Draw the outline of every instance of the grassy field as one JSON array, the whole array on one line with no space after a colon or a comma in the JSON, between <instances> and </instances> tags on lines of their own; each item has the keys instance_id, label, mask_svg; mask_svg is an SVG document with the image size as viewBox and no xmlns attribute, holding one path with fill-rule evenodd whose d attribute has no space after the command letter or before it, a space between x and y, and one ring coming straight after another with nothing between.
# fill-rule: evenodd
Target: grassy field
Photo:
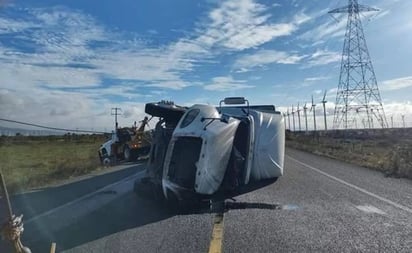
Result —
<instances>
[{"instance_id":1,"label":"grassy field","mask_svg":"<svg viewBox=\"0 0 412 253\"><path fill-rule=\"evenodd\" d=\"M315 135L314 133L287 133L287 146L340 160L376 170L382 171L388 176L403 177L412 179L412 129L387 129L383 130L374 130L352 131L337 131L319 132Z\"/></svg>"},{"instance_id":2,"label":"grassy field","mask_svg":"<svg viewBox=\"0 0 412 253\"><path fill-rule=\"evenodd\" d=\"M8 187L11 192L16 192L47 185L63 179L85 174L101 168L97 152L99 147L105 140L104 136L98 135L68 135L64 136L36 137L15 136L17 137L0 137L0 167L5 176Z\"/></svg>"}]
</instances>

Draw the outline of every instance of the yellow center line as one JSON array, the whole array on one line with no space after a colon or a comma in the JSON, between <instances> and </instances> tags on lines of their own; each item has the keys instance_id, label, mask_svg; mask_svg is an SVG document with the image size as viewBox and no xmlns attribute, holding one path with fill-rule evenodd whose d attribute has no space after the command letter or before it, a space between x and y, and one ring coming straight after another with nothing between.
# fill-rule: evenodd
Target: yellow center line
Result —
<instances>
[{"instance_id":1,"label":"yellow center line","mask_svg":"<svg viewBox=\"0 0 412 253\"><path fill-rule=\"evenodd\" d=\"M224 214L222 213L218 213L215 215L212 236L209 248L209 253L218 253L222 252L223 229L224 225Z\"/></svg>"}]
</instances>

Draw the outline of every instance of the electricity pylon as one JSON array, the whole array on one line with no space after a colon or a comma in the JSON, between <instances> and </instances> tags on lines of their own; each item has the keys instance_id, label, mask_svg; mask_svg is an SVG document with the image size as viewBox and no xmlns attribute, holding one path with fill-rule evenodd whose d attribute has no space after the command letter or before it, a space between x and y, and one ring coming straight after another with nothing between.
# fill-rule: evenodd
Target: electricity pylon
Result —
<instances>
[{"instance_id":1,"label":"electricity pylon","mask_svg":"<svg viewBox=\"0 0 412 253\"><path fill-rule=\"evenodd\" d=\"M382 103L382 101L378 87L376 78L368 50L363 30L360 14L362 12L378 11L378 9L359 4L357 0L349 0L347 6L342 7L329 11L329 13L348 13L347 23L343 49L340 74L333 123L335 129L340 128L346 129L351 128L350 124L358 114L362 119L366 118L366 124L370 129L374 118L376 118L382 128L387 127L387 122ZM357 107L360 113L354 113Z\"/></svg>"}]
</instances>

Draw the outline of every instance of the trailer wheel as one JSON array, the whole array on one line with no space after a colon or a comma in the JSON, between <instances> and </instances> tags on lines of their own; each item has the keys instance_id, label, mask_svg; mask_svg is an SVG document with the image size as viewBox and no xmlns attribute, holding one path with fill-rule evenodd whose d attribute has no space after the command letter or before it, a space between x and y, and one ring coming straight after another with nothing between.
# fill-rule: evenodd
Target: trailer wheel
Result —
<instances>
[{"instance_id":1,"label":"trailer wheel","mask_svg":"<svg viewBox=\"0 0 412 253\"><path fill-rule=\"evenodd\" d=\"M108 157L104 157L102 162L104 166L109 166L111 163L111 159Z\"/></svg>"}]
</instances>

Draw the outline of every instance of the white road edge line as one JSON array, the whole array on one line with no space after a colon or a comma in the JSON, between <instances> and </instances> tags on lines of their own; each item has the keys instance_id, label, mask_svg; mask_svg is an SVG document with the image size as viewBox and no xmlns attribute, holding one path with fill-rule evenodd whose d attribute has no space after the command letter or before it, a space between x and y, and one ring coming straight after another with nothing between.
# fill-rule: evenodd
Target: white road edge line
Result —
<instances>
[{"instance_id":1,"label":"white road edge line","mask_svg":"<svg viewBox=\"0 0 412 253\"><path fill-rule=\"evenodd\" d=\"M409 208L403 205L397 203L385 198L373 193L366 190L336 177L329 174L321 170L302 162L288 155L286 155L288 158L308 168L325 176L329 178L347 186L365 194L375 198L402 210L408 212L412 214L412 209Z\"/></svg>"},{"instance_id":2,"label":"white road edge line","mask_svg":"<svg viewBox=\"0 0 412 253\"><path fill-rule=\"evenodd\" d=\"M66 207L77 203L83 200L91 197L105 190L110 188L128 181L139 176L139 175L144 173L146 171L141 171L137 173L136 173L111 184L105 186L95 191L82 196L82 197L75 199L64 204L49 210L29 219L25 222L27 224L32 222L42 217L49 215Z\"/></svg>"}]
</instances>

